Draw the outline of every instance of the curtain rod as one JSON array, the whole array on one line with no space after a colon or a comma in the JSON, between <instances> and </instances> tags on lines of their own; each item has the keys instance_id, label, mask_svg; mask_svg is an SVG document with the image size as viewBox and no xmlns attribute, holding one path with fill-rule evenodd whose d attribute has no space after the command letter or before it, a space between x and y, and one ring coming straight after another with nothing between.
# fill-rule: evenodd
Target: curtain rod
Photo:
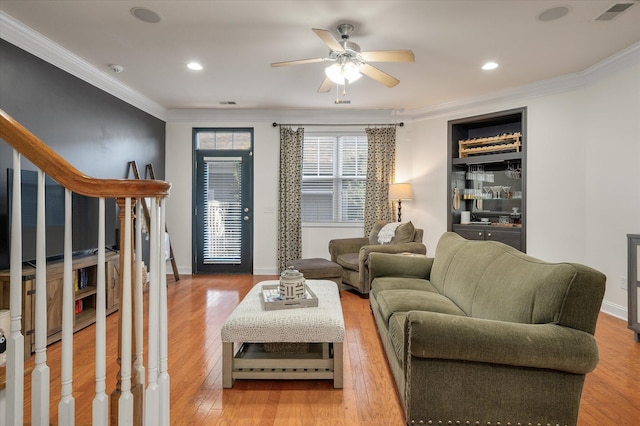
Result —
<instances>
[{"instance_id":1,"label":"curtain rod","mask_svg":"<svg viewBox=\"0 0 640 426\"><path fill-rule=\"evenodd\" d=\"M290 124L273 122L272 125L273 127L282 126L299 126L297 127L304 126L364 126L369 127L374 126L396 126L403 127L405 122L393 123L384 123L372 124L352 123L348 124L344 123L334 124L302 124L294 123Z\"/></svg>"}]
</instances>

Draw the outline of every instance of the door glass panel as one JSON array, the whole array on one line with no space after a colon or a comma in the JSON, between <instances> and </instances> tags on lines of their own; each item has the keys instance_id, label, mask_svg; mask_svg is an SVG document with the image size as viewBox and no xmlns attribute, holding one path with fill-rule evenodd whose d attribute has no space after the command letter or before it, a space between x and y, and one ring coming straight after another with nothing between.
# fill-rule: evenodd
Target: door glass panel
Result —
<instances>
[{"instance_id":1,"label":"door glass panel","mask_svg":"<svg viewBox=\"0 0 640 426\"><path fill-rule=\"evenodd\" d=\"M240 131L236 130L224 131L217 130L213 131L206 131L205 130L197 132L196 143L196 149L201 150L250 150L252 145L252 131Z\"/></svg>"},{"instance_id":2,"label":"door glass panel","mask_svg":"<svg viewBox=\"0 0 640 426\"><path fill-rule=\"evenodd\" d=\"M205 220L202 258L204 264L239 264L242 259L242 224L243 218L241 194L242 182L242 159L234 157L205 157L204 162L205 167L204 180L204 210Z\"/></svg>"}]
</instances>

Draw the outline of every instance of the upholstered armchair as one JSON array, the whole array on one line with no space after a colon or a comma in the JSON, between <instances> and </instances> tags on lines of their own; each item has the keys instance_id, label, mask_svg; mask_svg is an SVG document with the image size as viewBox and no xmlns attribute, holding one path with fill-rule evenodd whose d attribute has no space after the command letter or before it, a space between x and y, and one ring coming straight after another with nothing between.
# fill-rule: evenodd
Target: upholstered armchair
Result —
<instances>
[{"instance_id":1,"label":"upholstered armchair","mask_svg":"<svg viewBox=\"0 0 640 426\"><path fill-rule=\"evenodd\" d=\"M423 237L423 229L415 228L411 222L399 224L391 224L385 228L386 223L379 221L374 226L369 237L334 239L330 241L328 247L330 255L332 261L342 266L342 283L350 286L363 295L368 295L370 288L368 265L369 254L373 252L426 254L426 246L422 243ZM388 234L390 229L393 234Z\"/></svg>"}]
</instances>

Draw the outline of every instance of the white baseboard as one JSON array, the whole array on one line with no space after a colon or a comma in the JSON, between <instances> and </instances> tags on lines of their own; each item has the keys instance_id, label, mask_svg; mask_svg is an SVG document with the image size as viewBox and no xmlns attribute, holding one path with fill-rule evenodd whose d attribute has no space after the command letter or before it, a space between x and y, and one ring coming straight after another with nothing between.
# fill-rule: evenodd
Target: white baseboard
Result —
<instances>
[{"instance_id":1,"label":"white baseboard","mask_svg":"<svg viewBox=\"0 0 640 426\"><path fill-rule=\"evenodd\" d=\"M277 268L256 268L253 273L253 275L279 275ZM178 266L178 271L180 275L192 275L192 268L188 267ZM170 265L167 270L167 275L173 274L171 270Z\"/></svg>"},{"instance_id":2,"label":"white baseboard","mask_svg":"<svg viewBox=\"0 0 640 426\"><path fill-rule=\"evenodd\" d=\"M627 321L628 319L628 311L626 306L619 305L611 302L604 301L601 308L601 311L608 314L620 319Z\"/></svg>"},{"instance_id":3,"label":"white baseboard","mask_svg":"<svg viewBox=\"0 0 640 426\"><path fill-rule=\"evenodd\" d=\"M257 268L253 270L253 275L278 275L280 274L277 269L278 268Z\"/></svg>"}]
</instances>

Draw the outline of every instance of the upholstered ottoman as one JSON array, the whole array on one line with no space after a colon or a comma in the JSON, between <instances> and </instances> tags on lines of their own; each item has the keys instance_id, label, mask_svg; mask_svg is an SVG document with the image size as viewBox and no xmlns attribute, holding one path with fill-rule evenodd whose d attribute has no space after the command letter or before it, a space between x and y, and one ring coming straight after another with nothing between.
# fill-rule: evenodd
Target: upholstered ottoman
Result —
<instances>
[{"instance_id":1,"label":"upholstered ottoman","mask_svg":"<svg viewBox=\"0 0 640 426\"><path fill-rule=\"evenodd\" d=\"M340 295L330 280L307 280L306 284L318 299L318 306L313 307L273 310L265 310L261 292L264 285L279 284L277 280L268 280L255 285L233 311L222 326L221 337L223 348L223 388L231 388L237 379L332 379L335 388L343 388L343 346L345 331ZM293 344L308 343L309 350L300 353L296 351L270 352L265 349L265 344Z\"/></svg>"},{"instance_id":2,"label":"upholstered ottoman","mask_svg":"<svg viewBox=\"0 0 640 426\"><path fill-rule=\"evenodd\" d=\"M302 273L306 279L328 280L333 281L337 284L339 290L341 290L342 284L342 267L338 264L322 258L311 258L307 259L296 259L288 262L287 266L292 267Z\"/></svg>"}]
</instances>

